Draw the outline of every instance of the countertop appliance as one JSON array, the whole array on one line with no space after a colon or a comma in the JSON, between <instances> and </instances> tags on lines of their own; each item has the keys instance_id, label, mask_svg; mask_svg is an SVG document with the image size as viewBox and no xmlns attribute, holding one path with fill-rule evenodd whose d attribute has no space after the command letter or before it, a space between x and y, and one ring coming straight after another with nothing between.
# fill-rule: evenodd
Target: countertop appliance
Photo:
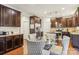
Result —
<instances>
[{"instance_id":1,"label":"countertop appliance","mask_svg":"<svg viewBox=\"0 0 79 59\"><path fill-rule=\"evenodd\" d=\"M5 35L9 32L0 31L0 35Z\"/></svg>"}]
</instances>

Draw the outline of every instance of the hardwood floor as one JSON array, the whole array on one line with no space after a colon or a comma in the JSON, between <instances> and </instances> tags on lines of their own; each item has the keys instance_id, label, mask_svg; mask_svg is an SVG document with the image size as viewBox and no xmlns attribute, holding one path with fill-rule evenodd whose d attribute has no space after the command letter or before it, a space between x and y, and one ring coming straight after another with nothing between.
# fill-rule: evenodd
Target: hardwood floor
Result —
<instances>
[{"instance_id":1,"label":"hardwood floor","mask_svg":"<svg viewBox=\"0 0 79 59\"><path fill-rule=\"evenodd\" d=\"M68 55L79 55L79 51L78 50L74 48L70 48L68 52Z\"/></svg>"},{"instance_id":2,"label":"hardwood floor","mask_svg":"<svg viewBox=\"0 0 79 59\"><path fill-rule=\"evenodd\" d=\"M23 55L24 54L23 51L23 47L19 47L21 48L18 48L9 52L3 55Z\"/></svg>"},{"instance_id":3,"label":"hardwood floor","mask_svg":"<svg viewBox=\"0 0 79 59\"><path fill-rule=\"evenodd\" d=\"M27 47L28 49L27 44L27 40L24 40L24 55L28 55L28 50Z\"/></svg>"},{"instance_id":4,"label":"hardwood floor","mask_svg":"<svg viewBox=\"0 0 79 59\"><path fill-rule=\"evenodd\" d=\"M72 47L72 45L70 41L68 52L68 55L79 55L79 53L78 49Z\"/></svg>"},{"instance_id":5,"label":"hardwood floor","mask_svg":"<svg viewBox=\"0 0 79 59\"><path fill-rule=\"evenodd\" d=\"M28 41L24 40L24 46L11 51L4 54L5 55L27 55L28 54L27 47L27 42Z\"/></svg>"},{"instance_id":6,"label":"hardwood floor","mask_svg":"<svg viewBox=\"0 0 79 59\"><path fill-rule=\"evenodd\" d=\"M75 48L72 47L72 44L70 40L70 42L68 51L68 55L79 55L79 51Z\"/></svg>"}]
</instances>

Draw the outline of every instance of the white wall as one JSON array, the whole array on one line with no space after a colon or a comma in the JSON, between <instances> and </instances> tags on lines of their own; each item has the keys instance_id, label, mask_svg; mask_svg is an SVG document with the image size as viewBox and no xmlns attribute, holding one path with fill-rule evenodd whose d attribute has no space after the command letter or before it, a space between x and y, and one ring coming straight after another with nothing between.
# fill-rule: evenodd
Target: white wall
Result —
<instances>
[{"instance_id":1,"label":"white wall","mask_svg":"<svg viewBox=\"0 0 79 59\"><path fill-rule=\"evenodd\" d=\"M27 16L22 15L21 18L21 33L25 34L24 35L24 39L27 39L28 38L29 30L29 17ZM48 18L42 18L42 28L43 32L49 32L51 28L50 27L50 18L46 17Z\"/></svg>"},{"instance_id":2,"label":"white wall","mask_svg":"<svg viewBox=\"0 0 79 59\"><path fill-rule=\"evenodd\" d=\"M48 18L42 18L42 28L43 32L49 32L50 30L51 24L50 26L51 22L50 24L50 18L46 17Z\"/></svg>"},{"instance_id":3,"label":"white wall","mask_svg":"<svg viewBox=\"0 0 79 59\"><path fill-rule=\"evenodd\" d=\"M22 15L21 18L21 33L25 34L24 35L24 39L27 39L28 38L29 30L29 17ZM42 28L43 32L49 32L51 28L50 27L50 18L42 18Z\"/></svg>"},{"instance_id":4,"label":"white wall","mask_svg":"<svg viewBox=\"0 0 79 59\"><path fill-rule=\"evenodd\" d=\"M25 16L22 15L21 18L21 33L25 34L24 35L24 39L27 39L29 32L29 17Z\"/></svg>"}]
</instances>

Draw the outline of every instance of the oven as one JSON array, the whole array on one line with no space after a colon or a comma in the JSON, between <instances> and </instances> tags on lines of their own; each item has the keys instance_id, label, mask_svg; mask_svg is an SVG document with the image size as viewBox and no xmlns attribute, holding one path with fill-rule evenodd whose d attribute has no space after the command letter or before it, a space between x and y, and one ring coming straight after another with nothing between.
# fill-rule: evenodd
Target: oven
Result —
<instances>
[{"instance_id":1,"label":"oven","mask_svg":"<svg viewBox=\"0 0 79 59\"><path fill-rule=\"evenodd\" d=\"M5 43L5 37L0 37L0 55L4 54L6 52Z\"/></svg>"}]
</instances>

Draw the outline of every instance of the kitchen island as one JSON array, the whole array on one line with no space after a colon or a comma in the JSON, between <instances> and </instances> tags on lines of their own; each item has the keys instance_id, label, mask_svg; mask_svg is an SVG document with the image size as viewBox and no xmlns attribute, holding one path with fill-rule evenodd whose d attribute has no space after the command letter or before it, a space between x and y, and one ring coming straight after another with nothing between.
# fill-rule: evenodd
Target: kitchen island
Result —
<instances>
[{"instance_id":1,"label":"kitchen island","mask_svg":"<svg viewBox=\"0 0 79 59\"><path fill-rule=\"evenodd\" d=\"M79 50L79 33L71 33L71 39L72 45L74 48L78 48Z\"/></svg>"}]
</instances>

